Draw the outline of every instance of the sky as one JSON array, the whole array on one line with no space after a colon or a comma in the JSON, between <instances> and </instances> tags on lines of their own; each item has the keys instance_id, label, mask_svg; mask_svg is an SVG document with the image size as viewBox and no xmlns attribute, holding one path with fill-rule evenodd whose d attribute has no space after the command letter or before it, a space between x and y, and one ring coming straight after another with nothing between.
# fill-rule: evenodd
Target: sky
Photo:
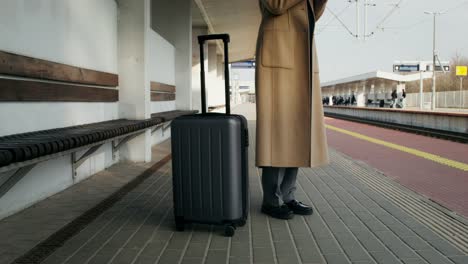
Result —
<instances>
[{"instance_id":1,"label":"sky","mask_svg":"<svg viewBox=\"0 0 468 264\"><path fill-rule=\"evenodd\" d=\"M321 81L325 82L368 72L379 70L392 72L393 61L404 60L432 60L433 32L433 16L424 14L424 11L447 11L447 13L437 17L437 48L441 61L449 61L456 53L468 57L468 0L369 0L370 4L377 5L368 7L368 32L375 32L373 36L366 40L358 40L350 34L356 34L356 7L355 0L351 3L347 0L328 0L328 8L317 25L316 35ZM361 20L361 34L364 34L364 0L359 0ZM383 29L377 29L377 25L393 10L395 11L380 25ZM342 25L339 20L348 27L351 33ZM338 15L339 21L333 16L332 12ZM398 9L393 7L401 1Z\"/></svg>"}]
</instances>

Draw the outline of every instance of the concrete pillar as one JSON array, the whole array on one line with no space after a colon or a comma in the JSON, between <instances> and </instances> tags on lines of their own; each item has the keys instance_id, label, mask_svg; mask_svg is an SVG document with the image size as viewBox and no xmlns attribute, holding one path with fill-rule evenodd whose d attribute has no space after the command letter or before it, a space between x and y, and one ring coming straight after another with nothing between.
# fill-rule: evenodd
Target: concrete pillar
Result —
<instances>
[{"instance_id":1,"label":"concrete pillar","mask_svg":"<svg viewBox=\"0 0 468 264\"><path fill-rule=\"evenodd\" d=\"M126 0L119 0L118 39L118 61L119 83L119 115L121 118L136 119L145 119L150 118L150 94L149 83L146 82L146 40L145 35L150 22L150 4L149 0L140 1ZM121 159L128 160L135 162L149 162L151 159L151 131L147 130L143 134L131 140L120 149L120 155Z\"/></svg>"},{"instance_id":2,"label":"concrete pillar","mask_svg":"<svg viewBox=\"0 0 468 264\"><path fill-rule=\"evenodd\" d=\"M200 65L200 54L198 41L197 37L200 35L204 35L208 33L208 29L205 27L193 27L192 30L192 89L191 93L192 95L192 108L197 110L201 110L201 89L200 70L201 72ZM205 65L205 71L209 70L208 69L208 47L209 46L205 45L204 53L205 53L204 63Z\"/></svg>"},{"instance_id":3,"label":"concrete pillar","mask_svg":"<svg viewBox=\"0 0 468 264\"><path fill-rule=\"evenodd\" d=\"M358 86L356 97L357 103L357 107L365 107L367 102L366 101L366 83L365 81L362 85L361 89L360 90Z\"/></svg>"},{"instance_id":4,"label":"concrete pillar","mask_svg":"<svg viewBox=\"0 0 468 264\"><path fill-rule=\"evenodd\" d=\"M224 93L224 82L225 78L224 65L224 59L223 55L217 55L217 82L220 90L221 88L222 92L222 97L220 100L221 104L225 104Z\"/></svg>"},{"instance_id":5,"label":"concrete pillar","mask_svg":"<svg viewBox=\"0 0 468 264\"><path fill-rule=\"evenodd\" d=\"M219 82L218 73L218 66L217 45L214 43L210 43L208 46L208 60L207 83L207 99L208 97L207 104L209 106L219 106L225 104L224 93L224 85Z\"/></svg>"}]
</instances>

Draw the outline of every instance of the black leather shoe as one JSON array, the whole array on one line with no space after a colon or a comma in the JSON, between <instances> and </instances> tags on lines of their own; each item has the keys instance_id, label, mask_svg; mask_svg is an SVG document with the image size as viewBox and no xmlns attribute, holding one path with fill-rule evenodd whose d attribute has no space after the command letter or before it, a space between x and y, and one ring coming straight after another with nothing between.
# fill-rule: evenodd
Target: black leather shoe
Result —
<instances>
[{"instance_id":1,"label":"black leather shoe","mask_svg":"<svg viewBox=\"0 0 468 264\"><path fill-rule=\"evenodd\" d=\"M261 209L261 212L270 216L274 218L281 219L285 220L292 219L294 216L293 212L289 209L289 207L285 205L279 206L269 206L263 205Z\"/></svg>"},{"instance_id":2,"label":"black leather shoe","mask_svg":"<svg viewBox=\"0 0 468 264\"><path fill-rule=\"evenodd\" d=\"M309 206L297 201L298 200L294 200L287 203L286 204L291 211L295 214L302 215L312 215L313 213L313 211L312 207Z\"/></svg>"}]
</instances>

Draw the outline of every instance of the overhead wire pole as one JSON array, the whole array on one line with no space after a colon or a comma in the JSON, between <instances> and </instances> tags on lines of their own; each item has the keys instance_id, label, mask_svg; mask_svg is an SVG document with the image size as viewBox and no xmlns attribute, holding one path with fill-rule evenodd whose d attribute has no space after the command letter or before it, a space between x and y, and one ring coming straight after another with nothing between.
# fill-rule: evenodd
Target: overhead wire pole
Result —
<instances>
[{"instance_id":1,"label":"overhead wire pole","mask_svg":"<svg viewBox=\"0 0 468 264\"><path fill-rule=\"evenodd\" d=\"M360 38L360 15L359 0L355 0L356 2L356 34L358 41Z\"/></svg>"},{"instance_id":2,"label":"overhead wire pole","mask_svg":"<svg viewBox=\"0 0 468 264\"><path fill-rule=\"evenodd\" d=\"M365 19L364 24L364 33L363 38L365 42L367 38L367 32L368 16L368 0L364 0L364 18L365 16L364 21Z\"/></svg>"},{"instance_id":3,"label":"overhead wire pole","mask_svg":"<svg viewBox=\"0 0 468 264\"><path fill-rule=\"evenodd\" d=\"M425 14L433 15L433 81L432 85L431 104L431 110L435 110L436 102L436 63L438 59L437 57L436 42L436 19L437 15L441 15L445 13L446 12L433 12L425 11ZM441 64L441 68L443 68Z\"/></svg>"}]
</instances>

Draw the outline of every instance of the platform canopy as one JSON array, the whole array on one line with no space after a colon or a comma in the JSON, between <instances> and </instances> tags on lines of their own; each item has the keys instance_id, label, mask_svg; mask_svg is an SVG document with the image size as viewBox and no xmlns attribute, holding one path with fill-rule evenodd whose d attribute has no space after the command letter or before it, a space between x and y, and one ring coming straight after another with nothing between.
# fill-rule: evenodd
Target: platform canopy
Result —
<instances>
[{"instance_id":1,"label":"platform canopy","mask_svg":"<svg viewBox=\"0 0 468 264\"><path fill-rule=\"evenodd\" d=\"M258 0L194 0L196 6L192 8L197 9L208 28L209 33L229 33L231 37L230 50L230 61L233 62L246 60L254 58L258 31L261 20L261 15ZM197 21L196 15L193 21ZM220 54L223 47L220 46Z\"/></svg>"},{"instance_id":2,"label":"platform canopy","mask_svg":"<svg viewBox=\"0 0 468 264\"><path fill-rule=\"evenodd\" d=\"M400 83L416 81L420 79L421 75L420 73L412 74L406 74L406 75L394 73L379 71L375 71L349 77L327 82L321 84L322 88L327 88L339 85L347 84L372 80L382 80L400 82ZM432 77L432 72L422 72L422 78L427 79Z\"/></svg>"}]
</instances>

